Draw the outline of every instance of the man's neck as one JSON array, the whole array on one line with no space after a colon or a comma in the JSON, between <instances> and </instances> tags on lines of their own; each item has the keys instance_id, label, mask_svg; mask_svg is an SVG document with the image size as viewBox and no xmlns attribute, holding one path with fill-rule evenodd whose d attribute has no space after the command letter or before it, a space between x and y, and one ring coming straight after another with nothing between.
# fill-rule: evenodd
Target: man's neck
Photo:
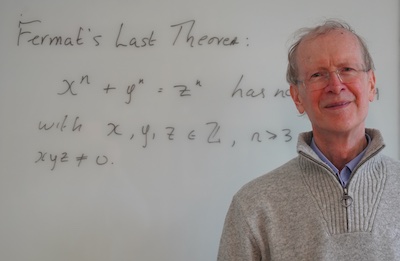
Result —
<instances>
[{"instance_id":1,"label":"man's neck","mask_svg":"<svg viewBox=\"0 0 400 261\"><path fill-rule=\"evenodd\" d=\"M339 170L343 169L347 163L353 159L365 149L367 145L367 140L364 132L356 134L350 135L318 135L318 133L314 133L314 141L319 150L323 153L326 158Z\"/></svg>"}]
</instances>

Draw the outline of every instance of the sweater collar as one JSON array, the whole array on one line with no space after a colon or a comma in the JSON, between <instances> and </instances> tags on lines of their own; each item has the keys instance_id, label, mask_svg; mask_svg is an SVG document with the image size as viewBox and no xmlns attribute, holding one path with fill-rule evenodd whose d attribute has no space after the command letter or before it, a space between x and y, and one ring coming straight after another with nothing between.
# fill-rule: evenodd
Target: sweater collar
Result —
<instances>
[{"instance_id":1,"label":"sweater collar","mask_svg":"<svg viewBox=\"0 0 400 261\"><path fill-rule=\"evenodd\" d=\"M382 136L379 130L375 129L368 129L368 127L365 131L371 138L371 139L370 143L365 152L361 160L365 158L369 158L372 155L377 153L385 147L384 141ZM312 131L308 132L306 132L299 134L299 137L297 145L297 150L299 154L303 153L307 154L317 160L320 161L319 157L310 146L312 141L312 137L313 137Z\"/></svg>"}]
</instances>

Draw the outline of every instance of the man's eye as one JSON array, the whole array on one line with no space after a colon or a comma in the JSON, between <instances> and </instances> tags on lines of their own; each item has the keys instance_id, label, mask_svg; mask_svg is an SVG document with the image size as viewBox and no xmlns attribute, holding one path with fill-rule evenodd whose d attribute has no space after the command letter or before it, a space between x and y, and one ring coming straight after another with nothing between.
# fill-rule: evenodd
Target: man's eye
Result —
<instances>
[{"instance_id":1,"label":"man's eye","mask_svg":"<svg viewBox=\"0 0 400 261\"><path fill-rule=\"evenodd\" d=\"M310 76L311 79L316 78L322 77L324 75L322 74L324 73L318 72L315 73Z\"/></svg>"},{"instance_id":2,"label":"man's eye","mask_svg":"<svg viewBox=\"0 0 400 261\"><path fill-rule=\"evenodd\" d=\"M339 70L342 72L352 72L356 71L354 68L350 67L345 67Z\"/></svg>"},{"instance_id":3,"label":"man's eye","mask_svg":"<svg viewBox=\"0 0 400 261\"><path fill-rule=\"evenodd\" d=\"M356 75L357 71L357 70L351 67L344 67L339 70L339 74L343 77Z\"/></svg>"}]
</instances>

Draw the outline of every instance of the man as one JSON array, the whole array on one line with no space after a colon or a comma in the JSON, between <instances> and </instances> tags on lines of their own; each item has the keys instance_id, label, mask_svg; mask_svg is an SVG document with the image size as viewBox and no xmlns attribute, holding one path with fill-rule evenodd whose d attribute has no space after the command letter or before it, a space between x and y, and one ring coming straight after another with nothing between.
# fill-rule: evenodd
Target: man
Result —
<instances>
[{"instance_id":1,"label":"man","mask_svg":"<svg viewBox=\"0 0 400 261\"><path fill-rule=\"evenodd\" d=\"M312 126L312 132L300 134L297 147L298 156L275 170L248 183L234 196L226 218L217 259L221 261L280 260L333 260L338 261L353 260L400 260L400 163L380 153L384 146L382 137L378 130L366 129L365 124L369 103L373 100L375 92L375 79L373 62L363 40L345 23L334 21L327 21L323 24L314 28L302 30L298 40L290 49L287 76L293 101L298 111L307 114Z\"/></svg>"}]
</instances>

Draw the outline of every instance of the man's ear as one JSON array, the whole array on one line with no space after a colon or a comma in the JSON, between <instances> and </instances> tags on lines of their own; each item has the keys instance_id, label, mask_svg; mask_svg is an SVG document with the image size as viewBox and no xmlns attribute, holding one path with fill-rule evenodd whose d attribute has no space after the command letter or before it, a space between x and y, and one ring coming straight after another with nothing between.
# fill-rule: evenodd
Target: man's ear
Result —
<instances>
[{"instance_id":1,"label":"man's ear","mask_svg":"<svg viewBox=\"0 0 400 261\"><path fill-rule=\"evenodd\" d=\"M376 87L375 89L376 80L375 75L373 70L370 70L370 72L368 72L369 78L369 84L370 84L369 88L369 92L368 97L369 95L369 101L371 102L373 101L376 94Z\"/></svg>"},{"instance_id":2,"label":"man's ear","mask_svg":"<svg viewBox=\"0 0 400 261\"><path fill-rule=\"evenodd\" d=\"M295 85L290 85L290 91L291 97L293 101L294 102L297 109L300 114L303 114L305 111L299 91L299 87Z\"/></svg>"}]
</instances>

